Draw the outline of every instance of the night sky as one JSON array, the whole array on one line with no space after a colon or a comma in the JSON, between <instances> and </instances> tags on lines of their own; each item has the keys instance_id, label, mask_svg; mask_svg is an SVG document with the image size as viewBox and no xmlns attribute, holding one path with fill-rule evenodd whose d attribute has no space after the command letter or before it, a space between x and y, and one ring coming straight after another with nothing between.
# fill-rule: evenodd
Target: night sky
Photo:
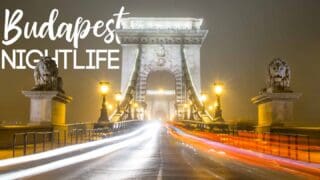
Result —
<instances>
[{"instance_id":1,"label":"night sky","mask_svg":"<svg viewBox=\"0 0 320 180\"><path fill-rule=\"evenodd\" d=\"M303 93L300 100L296 102L294 117L297 122L308 125L319 122L320 114L320 84L320 0L200 0L163 0L159 1L143 0L129 0L125 1L113 0L52 1L34 0L23 1L11 0L1 1L0 14L0 23L1 41L3 37L4 8L8 8L12 10L19 8L24 10L24 20L42 22L47 20L50 10L57 7L61 13L58 21L73 22L79 16L90 19L92 23L99 19L107 20L123 6L133 17L187 17L204 18L203 28L210 30L201 50L202 86L204 91L211 92L209 86L216 80L224 81L226 87L226 91L222 98L223 113L226 120L257 120L257 107L250 102L251 97L255 96L265 86L266 68L268 63L275 57L283 57L289 64L292 71L292 90ZM75 99L68 106L67 118L69 122L97 121L101 100L97 88L97 83L101 80L107 80L112 83L112 87L116 92L120 88L120 70L109 70L102 68L98 70L60 70L60 74L63 78L65 91ZM11 122L28 120L29 108L29 100L21 94L21 90L31 90L33 83L33 70L15 70L7 69L0 71L1 92L0 97L0 121ZM72 48L72 45L62 40L55 41L35 39L21 40L9 47L0 44L0 48L9 51L13 48L36 49L42 49L46 48L50 50L66 48ZM95 49L120 48L115 44L107 45L100 39L91 35L86 39L80 41L80 47L78 51L83 51L87 48ZM80 61L87 62L86 56L80 56Z\"/></svg>"}]
</instances>

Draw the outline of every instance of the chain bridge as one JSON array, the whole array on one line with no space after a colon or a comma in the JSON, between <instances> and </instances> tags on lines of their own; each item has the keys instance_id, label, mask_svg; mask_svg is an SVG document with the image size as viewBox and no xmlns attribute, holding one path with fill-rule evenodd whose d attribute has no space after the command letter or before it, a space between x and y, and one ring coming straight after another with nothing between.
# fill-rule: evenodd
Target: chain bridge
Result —
<instances>
[{"instance_id":1,"label":"chain bridge","mask_svg":"<svg viewBox=\"0 0 320 180\"><path fill-rule=\"evenodd\" d=\"M127 18L122 20L122 28L116 31L120 39L122 48L122 72L121 91L124 98L120 105L120 107L112 116L112 121L115 122L127 119L132 117L131 102L136 102L146 110L139 117L142 119L148 119L147 116L153 114L157 111L156 107L148 104L145 98L148 96L147 81L149 75L155 72L162 71L169 73L174 77L175 88L171 90L174 97L170 100L167 112L170 116L165 117L188 123L202 123L205 125L221 124L221 122L216 122L204 107L203 103L200 98L201 94L200 59L200 48L206 37L208 31L201 29L202 19L188 18ZM188 104L188 114L185 113L186 109L185 104Z\"/></svg>"}]
</instances>

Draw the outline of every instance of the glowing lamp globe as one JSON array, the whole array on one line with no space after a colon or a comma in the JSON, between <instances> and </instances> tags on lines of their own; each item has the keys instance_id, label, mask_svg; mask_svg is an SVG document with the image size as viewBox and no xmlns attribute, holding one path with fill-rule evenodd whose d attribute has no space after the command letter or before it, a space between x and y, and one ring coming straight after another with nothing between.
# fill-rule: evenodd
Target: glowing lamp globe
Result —
<instances>
[{"instance_id":1,"label":"glowing lamp globe","mask_svg":"<svg viewBox=\"0 0 320 180\"><path fill-rule=\"evenodd\" d=\"M109 82L101 81L100 83L99 81L100 90L101 94L105 95L105 93L106 95L109 90L110 88L110 83Z\"/></svg>"},{"instance_id":2,"label":"glowing lamp globe","mask_svg":"<svg viewBox=\"0 0 320 180\"><path fill-rule=\"evenodd\" d=\"M220 95L222 94L223 90L223 86L218 84L217 83L214 87L214 90L215 94Z\"/></svg>"}]
</instances>

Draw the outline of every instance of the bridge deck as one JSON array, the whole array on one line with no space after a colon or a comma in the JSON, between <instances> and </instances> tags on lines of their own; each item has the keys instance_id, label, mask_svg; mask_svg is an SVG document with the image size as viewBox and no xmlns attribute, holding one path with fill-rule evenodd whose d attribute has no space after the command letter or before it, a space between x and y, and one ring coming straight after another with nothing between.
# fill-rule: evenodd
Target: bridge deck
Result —
<instances>
[{"instance_id":1,"label":"bridge deck","mask_svg":"<svg viewBox=\"0 0 320 180\"><path fill-rule=\"evenodd\" d=\"M156 134L153 138L146 139L143 143L130 145L123 149L112 153L101 158L70 166L33 177L31 179L119 179L131 179L135 178L142 179L205 179L237 179L240 177L244 179L270 179L274 178L281 179L295 179L299 178L297 175L249 165L227 157L228 156L209 156L202 152L196 150L187 145L181 143L177 141L167 133L166 129L162 128L160 132Z\"/></svg>"}]
</instances>

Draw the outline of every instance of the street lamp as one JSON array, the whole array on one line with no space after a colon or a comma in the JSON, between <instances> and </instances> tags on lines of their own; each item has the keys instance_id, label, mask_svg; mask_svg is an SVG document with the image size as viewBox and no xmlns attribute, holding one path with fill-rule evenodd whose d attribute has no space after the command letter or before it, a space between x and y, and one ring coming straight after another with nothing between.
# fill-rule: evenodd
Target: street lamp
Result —
<instances>
[{"instance_id":1,"label":"street lamp","mask_svg":"<svg viewBox=\"0 0 320 180\"><path fill-rule=\"evenodd\" d=\"M214 107L213 105L209 105L208 108L208 109L211 115L212 111L213 113Z\"/></svg>"},{"instance_id":2,"label":"street lamp","mask_svg":"<svg viewBox=\"0 0 320 180\"><path fill-rule=\"evenodd\" d=\"M120 92L115 94L115 99L117 103L117 111L119 114L120 110L120 103L122 100L122 96Z\"/></svg>"},{"instance_id":3,"label":"street lamp","mask_svg":"<svg viewBox=\"0 0 320 180\"><path fill-rule=\"evenodd\" d=\"M207 100L207 94L203 93L202 93L200 98L202 99L200 99L203 105L203 107L202 112L205 113L205 105L207 104L205 104Z\"/></svg>"},{"instance_id":4,"label":"street lamp","mask_svg":"<svg viewBox=\"0 0 320 180\"><path fill-rule=\"evenodd\" d=\"M102 100L102 105L100 113L100 118L99 116L98 122L108 122L109 120L108 114L106 106L106 96L110 89L110 83L105 81L100 81L99 84L99 89L103 99Z\"/></svg>"},{"instance_id":5,"label":"street lamp","mask_svg":"<svg viewBox=\"0 0 320 180\"><path fill-rule=\"evenodd\" d=\"M223 84L219 83L214 83L214 93L215 93L217 98L215 106L214 120L220 122L224 122L224 120L222 116L221 102L220 98L222 93L223 93Z\"/></svg>"}]
</instances>

